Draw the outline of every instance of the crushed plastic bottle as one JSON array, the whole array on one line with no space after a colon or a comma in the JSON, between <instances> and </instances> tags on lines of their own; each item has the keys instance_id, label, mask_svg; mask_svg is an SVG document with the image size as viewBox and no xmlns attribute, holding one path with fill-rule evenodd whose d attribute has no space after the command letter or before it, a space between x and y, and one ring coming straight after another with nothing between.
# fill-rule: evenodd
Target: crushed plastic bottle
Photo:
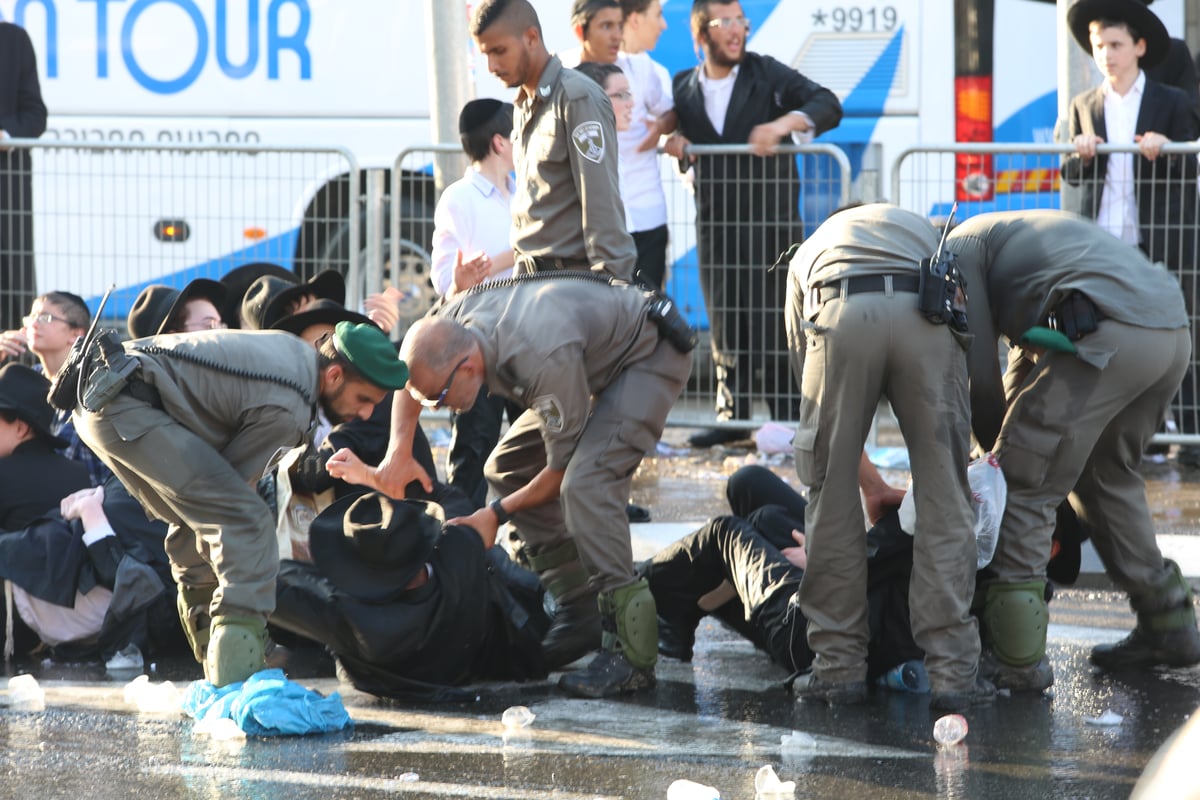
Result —
<instances>
[{"instance_id":1,"label":"crushed plastic bottle","mask_svg":"<svg viewBox=\"0 0 1200 800\"><path fill-rule=\"evenodd\" d=\"M933 735L936 742L942 746L952 746L964 740L968 732L968 721L960 714L951 714L940 718L934 723Z\"/></svg>"},{"instance_id":2,"label":"crushed plastic bottle","mask_svg":"<svg viewBox=\"0 0 1200 800\"><path fill-rule=\"evenodd\" d=\"M667 789L667 800L720 800L720 792L715 788L684 779L674 781Z\"/></svg>"},{"instance_id":3,"label":"crushed plastic bottle","mask_svg":"<svg viewBox=\"0 0 1200 800\"><path fill-rule=\"evenodd\" d=\"M816 749L816 739L808 733L797 731L792 732L781 736L781 753L786 756L805 756L813 754Z\"/></svg>"},{"instance_id":4,"label":"crushed plastic bottle","mask_svg":"<svg viewBox=\"0 0 1200 800\"><path fill-rule=\"evenodd\" d=\"M536 717L526 706L513 706L505 710L502 715L502 724L507 729L517 729L529 727Z\"/></svg>"},{"instance_id":5,"label":"crushed plastic bottle","mask_svg":"<svg viewBox=\"0 0 1200 800\"><path fill-rule=\"evenodd\" d=\"M140 675L124 687L124 698L126 703L137 707L139 711L150 713L180 713L182 708L182 695L178 688L170 681L157 684L151 683L147 675Z\"/></svg>"},{"instance_id":6,"label":"crushed plastic bottle","mask_svg":"<svg viewBox=\"0 0 1200 800\"><path fill-rule=\"evenodd\" d=\"M12 677L8 682L9 706L14 711L36 712L45 711L45 694L34 676L29 674L24 674Z\"/></svg>"},{"instance_id":7,"label":"crushed plastic bottle","mask_svg":"<svg viewBox=\"0 0 1200 800\"><path fill-rule=\"evenodd\" d=\"M795 791L795 781L781 782L776 774L772 765L768 764L760 768L755 775L756 800L788 800L794 797Z\"/></svg>"},{"instance_id":8,"label":"crushed plastic bottle","mask_svg":"<svg viewBox=\"0 0 1200 800\"><path fill-rule=\"evenodd\" d=\"M107 670L111 671L134 670L140 670L144 668L144 659L139 649L136 645L131 643L124 648L115 653L113 657L107 661L105 665Z\"/></svg>"},{"instance_id":9,"label":"crushed plastic bottle","mask_svg":"<svg viewBox=\"0 0 1200 800\"><path fill-rule=\"evenodd\" d=\"M408 783L419 782L420 778L419 774L415 772L405 772L396 777L397 782Z\"/></svg>"}]
</instances>

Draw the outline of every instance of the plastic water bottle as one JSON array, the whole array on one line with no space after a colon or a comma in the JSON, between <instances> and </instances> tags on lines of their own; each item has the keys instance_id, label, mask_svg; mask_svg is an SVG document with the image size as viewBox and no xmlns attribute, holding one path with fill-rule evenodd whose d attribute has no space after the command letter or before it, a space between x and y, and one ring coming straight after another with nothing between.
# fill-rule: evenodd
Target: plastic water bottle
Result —
<instances>
[{"instance_id":1,"label":"plastic water bottle","mask_svg":"<svg viewBox=\"0 0 1200 800\"><path fill-rule=\"evenodd\" d=\"M717 789L685 779L681 779L673 782L667 790L667 800L720 800L720 794Z\"/></svg>"},{"instance_id":2,"label":"plastic water bottle","mask_svg":"<svg viewBox=\"0 0 1200 800\"><path fill-rule=\"evenodd\" d=\"M941 717L935 722L933 733L935 741L942 746L952 746L959 743L966 737L968 730L967 720L961 715L953 714Z\"/></svg>"},{"instance_id":3,"label":"plastic water bottle","mask_svg":"<svg viewBox=\"0 0 1200 800\"><path fill-rule=\"evenodd\" d=\"M928 693L930 690L928 678L923 662L919 660L910 660L897 665L887 672L876 679L877 685L896 691L901 691L915 693Z\"/></svg>"}]
</instances>

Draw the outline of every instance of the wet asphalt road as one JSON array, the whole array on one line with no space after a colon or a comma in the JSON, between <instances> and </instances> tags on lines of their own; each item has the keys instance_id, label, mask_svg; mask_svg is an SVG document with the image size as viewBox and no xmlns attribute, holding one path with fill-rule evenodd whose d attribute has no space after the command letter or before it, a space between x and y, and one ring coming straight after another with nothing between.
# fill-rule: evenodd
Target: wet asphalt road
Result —
<instances>
[{"instance_id":1,"label":"wet asphalt road","mask_svg":"<svg viewBox=\"0 0 1200 800\"><path fill-rule=\"evenodd\" d=\"M312 652L297 651L289 668L292 678L326 693L339 690L356 724L352 733L220 743L193 732L193 722L176 714L140 713L124 701L123 688L133 674L113 675L88 667L30 664L46 692L45 712L0 711L0 735L3 739L0 798L246 798L251 800L408 797L547 798L665 798L671 781L683 777L716 787L722 798L755 798L754 774L762 765L773 764L781 779L797 781L796 798L1125 798L1154 752L1200 704L1200 669L1117 676L1095 675L1085 660L1091 645L1121 637L1134 621L1123 596L1103 590L1072 590L1059 593L1051 606L1050 653L1058 682L1050 696L1000 698L994 706L970 712L966 747L947 753L936 750L927 696L878 692L866 707L843 709L796 703L781 687L785 673L715 623L703 623L692 663L661 659L656 690L614 701L567 700L550 682L480 686L474 703L413 707L382 702L336 682L327 660ZM723 511L723 476L746 460L747 450L682 454L656 459L638 475L633 500L651 506L656 521L693 520ZM1196 534L1200 476L1165 465L1148 470L1156 518L1173 532ZM505 707L527 705L537 716L530 728L507 737L499 719ZM152 677L184 683L200 674L193 663L157 664ZM779 739L795 731L811 734L811 747L783 752ZM1107 710L1121 716L1114 726L1089 723ZM668 430L667 442L682 442L683 432Z\"/></svg>"}]
</instances>

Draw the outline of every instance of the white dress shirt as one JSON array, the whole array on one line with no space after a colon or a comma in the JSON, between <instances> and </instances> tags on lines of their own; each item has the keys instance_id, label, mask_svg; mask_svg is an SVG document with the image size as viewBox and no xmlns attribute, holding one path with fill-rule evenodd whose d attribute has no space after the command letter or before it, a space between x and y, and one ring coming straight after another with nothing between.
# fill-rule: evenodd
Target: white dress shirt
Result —
<instances>
[{"instance_id":1,"label":"white dress shirt","mask_svg":"<svg viewBox=\"0 0 1200 800\"><path fill-rule=\"evenodd\" d=\"M1131 153L1113 153L1108 155L1104 183L1097 216L1097 223L1118 238L1135 246L1139 243L1138 211L1134 179L1134 160L1137 156ZM1145 73L1141 71L1130 90L1122 97L1107 82L1103 85L1106 143L1116 145L1133 145L1146 80Z\"/></svg>"},{"instance_id":2,"label":"white dress shirt","mask_svg":"<svg viewBox=\"0 0 1200 800\"><path fill-rule=\"evenodd\" d=\"M481 250L491 258L510 249L513 224L510 203L515 186L511 176L506 177L506 192L502 192L472 165L466 171L464 177L446 188L435 209L431 277L435 290L444 295L448 291L452 281L456 250L461 250L465 260ZM509 276L503 274L487 278L487 281Z\"/></svg>"}]
</instances>

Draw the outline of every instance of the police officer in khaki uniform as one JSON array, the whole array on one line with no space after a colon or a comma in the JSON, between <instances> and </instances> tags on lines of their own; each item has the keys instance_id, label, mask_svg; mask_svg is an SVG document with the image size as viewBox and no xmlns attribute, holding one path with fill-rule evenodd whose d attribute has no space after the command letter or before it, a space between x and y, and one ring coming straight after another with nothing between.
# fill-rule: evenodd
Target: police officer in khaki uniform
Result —
<instances>
[{"instance_id":1,"label":"police officer in khaki uniform","mask_svg":"<svg viewBox=\"0 0 1200 800\"><path fill-rule=\"evenodd\" d=\"M802 389L801 417L794 440L797 475L810 488L806 517L807 570L799 591L801 609L808 621L808 643L815 655L812 673L796 683L798 695L834 703L856 703L865 700L868 643L867 558L859 485L870 498L881 492L880 481L862 452L880 397L888 397L909 449L917 512L909 602L914 641L924 650L932 689L931 708L957 711L992 700L996 690L977 676L980 646L976 622L970 613L976 550L966 471L969 447L968 398L965 340L949 326L931 323L918 310L919 261L932 256L938 247L938 233L924 217L886 204L871 204L836 212L800 247L790 262L785 317L793 367Z\"/></svg>"},{"instance_id":2,"label":"police officer in khaki uniform","mask_svg":"<svg viewBox=\"0 0 1200 800\"><path fill-rule=\"evenodd\" d=\"M634 575L629 526L624 509L635 470L660 437L668 414L690 373L690 357L661 334L651 315L654 296L632 285L612 285L587 273L566 273L560 278L530 275L510 286L482 285L459 296L434 317L417 322L406 335L400 354L412 370L408 393L426 407L466 410L475 400L481 385L529 408L511 427L487 465L486 476L500 499L459 522L475 527L491 542L497 526L511 519L527 545L536 553L558 553L573 538L593 592L597 592L605 630L601 651L586 670L565 675L560 684L570 694L600 697L654 686L657 651L657 628L654 602L645 580ZM557 574L552 565L539 576L553 592ZM410 415L421 407L410 402L401 406ZM592 640L574 658L596 649ZM556 664L547 659L550 669L563 664L561 650Z\"/></svg>"},{"instance_id":3,"label":"police officer in khaki uniform","mask_svg":"<svg viewBox=\"0 0 1200 800\"><path fill-rule=\"evenodd\" d=\"M630 281L636 261L636 246L627 229L618 183L618 148L613 107L601 87L585 76L567 68L546 50L537 14L527 0L485 0L475 8L471 32L481 53L487 58L489 71L511 88L520 87L515 101L513 137L516 189L512 204L517 269L526 272L565 269L602 271Z\"/></svg>"},{"instance_id":4,"label":"police officer in khaki uniform","mask_svg":"<svg viewBox=\"0 0 1200 800\"><path fill-rule=\"evenodd\" d=\"M137 362L126 388L102 406L77 407L73 416L79 434L150 514L170 524L165 546L179 590L178 607L183 627L209 680L218 687L243 680L263 667L266 619L274 607L278 556L273 516L253 486L285 448L297 447L313 423L318 402L332 422L368 417L387 392L404 386L408 372L389 340L375 325L343 322L318 349L289 333L224 331L169 335L125 343L125 354ZM96 369L87 385L96 386L105 370Z\"/></svg>"},{"instance_id":5,"label":"police officer in khaki uniform","mask_svg":"<svg viewBox=\"0 0 1200 800\"><path fill-rule=\"evenodd\" d=\"M982 214L961 223L948 237L946 247L956 253L969 289L968 315L974 339L970 355L972 423L978 442L997 456L1007 480L1007 502L991 570L993 578L980 585L985 652L982 669L1002 688L1040 691L1053 684L1053 672L1045 656L1047 613L1043 589L1058 505L1068 496L1114 583L1129 593L1138 620L1135 630L1122 642L1094 647L1090 660L1103 669L1200 664L1200 643L1190 588L1175 563L1164 559L1158 547L1138 463L1190 361L1191 347L1185 303L1176 279L1133 246L1118 242L1090 221L1064 211L1029 211ZM1001 378L997 342L1000 335L1011 343L1008 372Z\"/></svg>"}]
</instances>

